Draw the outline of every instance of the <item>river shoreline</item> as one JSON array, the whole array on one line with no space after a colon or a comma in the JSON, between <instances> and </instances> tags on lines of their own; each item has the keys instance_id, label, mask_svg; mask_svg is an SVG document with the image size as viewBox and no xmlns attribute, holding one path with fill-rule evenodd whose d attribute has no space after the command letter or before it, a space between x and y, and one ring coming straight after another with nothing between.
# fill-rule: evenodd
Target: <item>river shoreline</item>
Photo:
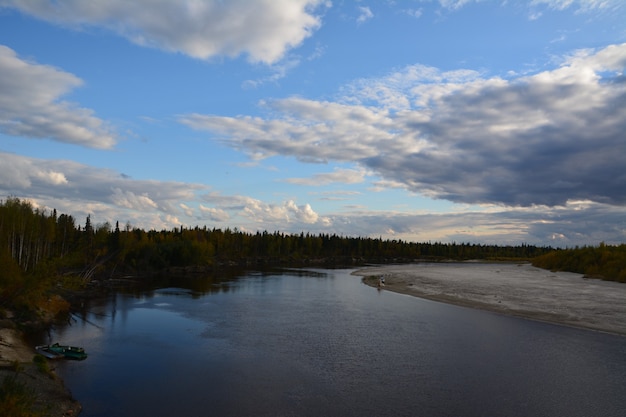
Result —
<instances>
[{"instance_id":1,"label":"river shoreline","mask_svg":"<svg viewBox=\"0 0 626 417\"><path fill-rule=\"evenodd\" d=\"M45 416L56 417L67 417L79 415L82 409L81 404L73 398L71 393L64 384L63 380L54 373L53 362L49 362L50 368L50 373L41 372L33 361L35 354L34 347L28 345L21 333L10 320L6 319L0 322L0 384L7 379L15 378L16 382L22 386L32 395L34 409L40 412Z\"/></svg>"},{"instance_id":2,"label":"river shoreline","mask_svg":"<svg viewBox=\"0 0 626 417\"><path fill-rule=\"evenodd\" d=\"M569 326L626 335L626 285L619 283L586 278L581 274L548 271L523 263L452 262L440 264L427 263L377 266L360 269L352 273L362 277L365 284L378 288L379 277L384 277L385 283L381 289L441 302Z\"/></svg>"},{"instance_id":3,"label":"river shoreline","mask_svg":"<svg viewBox=\"0 0 626 417\"><path fill-rule=\"evenodd\" d=\"M450 262L446 263L422 263L374 266L355 270L352 275L362 276L365 284L377 288L380 276L385 278L385 286L381 289L436 301L548 322L622 335L626 334L626 284L589 279L580 274L549 271L517 263ZM47 410L45 416L75 416L81 413L81 405L74 398L61 379L52 374L41 373L33 362L34 347L28 345L11 319L2 319L0 323L0 380L13 376L35 394L35 404L37 408Z\"/></svg>"}]
</instances>

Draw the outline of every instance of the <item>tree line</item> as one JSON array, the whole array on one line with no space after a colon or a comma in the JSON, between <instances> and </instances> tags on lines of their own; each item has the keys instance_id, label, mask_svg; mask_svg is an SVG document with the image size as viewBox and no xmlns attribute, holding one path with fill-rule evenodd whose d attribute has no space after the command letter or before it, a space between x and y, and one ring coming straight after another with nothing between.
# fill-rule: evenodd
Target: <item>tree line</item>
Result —
<instances>
[{"instance_id":1,"label":"tree line","mask_svg":"<svg viewBox=\"0 0 626 417\"><path fill-rule=\"evenodd\" d=\"M203 270L231 265L248 267L267 266L295 266L308 265L343 266L372 263L412 262L420 260L469 259L502 260L532 260L542 267L571 270L605 278L623 280L625 252L624 245L615 248L605 245L598 248L584 248L570 251L530 245L504 246L478 244L429 242L423 243L395 240L308 233L290 234L266 231L251 233L228 228L224 229L201 227L186 228L182 226L167 230L145 230L129 225L93 224L90 215L80 225L72 215L36 208L28 201L17 198L0 201L0 305L26 294L41 293L62 281L72 280L75 285L82 285L95 279L113 278L125 275L140 275L162 271ZM581 254L585 255L582 262L573 262Z\"/></svg>"},{"instance_id":2,"label":"tree line","mask_svg":"<svg viewBox=\"0 0 626 417\"><path fill-rule=\"evenodd\" d=\"M542 268L557 271L565 271L585 274L587 278L598 278L626 283L626 244L616 245L607 245L602 243L597 247L586 246L584 247L577 247L565 250L555 250L537 257L532 260L532 265Z\"/></svg>"}]
</instances>

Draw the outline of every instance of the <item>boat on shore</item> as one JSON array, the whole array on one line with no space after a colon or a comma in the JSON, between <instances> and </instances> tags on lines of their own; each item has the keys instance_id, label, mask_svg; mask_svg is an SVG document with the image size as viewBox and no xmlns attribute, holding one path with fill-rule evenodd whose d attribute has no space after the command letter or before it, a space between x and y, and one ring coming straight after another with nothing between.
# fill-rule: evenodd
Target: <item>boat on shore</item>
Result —
<instances>
[{"instance_id":1,"label":"boat on shore","mask_svg":"<svg viewBox=\"0 0 626 417\"><path fill-rule=\"evenodd\" d=\"M61 353L57 352L51 349L49 345L41 345L35 347L35 351L39 354L49 359L60 359L66 357Z\"/></svg>"},{"instance_id":2,"label":"boat on shore","mask_svg":"<svg viewBox=\"0 0 626 417\"><path fill-rule=\"evenodd\" d=\"M35 348L37 352L48 358L53 359L57 359L61 358L81 360L86 359L88 355L87 354L82 347L71 346L67 345L61 345L58 343L51 345L42 345Z\"/></svg>"}]
</instances>

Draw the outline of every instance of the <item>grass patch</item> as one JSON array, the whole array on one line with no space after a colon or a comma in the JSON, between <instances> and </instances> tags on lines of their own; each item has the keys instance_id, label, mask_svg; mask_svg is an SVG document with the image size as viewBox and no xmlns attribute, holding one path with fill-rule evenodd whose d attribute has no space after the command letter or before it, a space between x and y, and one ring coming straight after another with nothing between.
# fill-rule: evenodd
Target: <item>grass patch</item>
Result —
<instances>
[{"instance_id":1,"label":"grass patch","mask_svg":"<svg viewBox=\"0 0 626 417\"><path fill-rule=\"evenodd\" d=\"M0 387L0 416L23 417L41 417L44 415L40 412L35 410L34 404L35 400L35 393L29 389L22 383L17 380L17 373L5 377Z\"/></svg>"},{"instance_id":2,"label":"grass patch","mask_svg":"<svg viewBox=\"0 0 626 417\"><path fill-rule=\"evenodd\" d=\"M42 355L38 354L33 356L33 363L35 364L38 371L48 376L52 379L54 379L55 375L49 365L48 360Z\"/></svg>"}]
</instances>

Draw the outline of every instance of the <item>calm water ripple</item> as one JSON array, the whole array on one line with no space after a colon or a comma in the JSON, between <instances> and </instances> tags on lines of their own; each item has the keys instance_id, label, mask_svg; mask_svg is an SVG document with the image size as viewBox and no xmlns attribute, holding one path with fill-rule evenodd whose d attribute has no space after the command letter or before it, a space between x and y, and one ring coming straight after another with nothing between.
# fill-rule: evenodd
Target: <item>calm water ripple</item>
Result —
<instances>
[{"instance_id":1,"label":"calm water ripple","mask_svg":"<svg viewBox=\"0 0 626 417\"><path fill-rule=\"evenodd\" d=\"M82 416L315 416L588 416L623 417L626 411L626 337L564 327L438 303L366 287L348 270L289 270L271 274L249 274L206 291L168 287L136 295L118 294L111 299L90 305L82 322L55 331L48 340L85 346L90 355L86 361L58 363L58 371L84 408Z\"/></svg>"}]
</instances>

